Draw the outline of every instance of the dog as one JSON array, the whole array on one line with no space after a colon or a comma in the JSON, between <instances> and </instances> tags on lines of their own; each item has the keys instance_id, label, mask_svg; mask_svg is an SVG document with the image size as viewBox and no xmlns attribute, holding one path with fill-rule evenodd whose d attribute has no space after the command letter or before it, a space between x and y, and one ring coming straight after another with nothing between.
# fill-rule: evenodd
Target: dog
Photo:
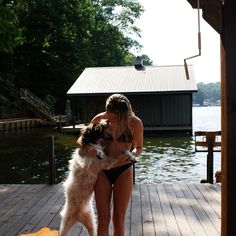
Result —
<instances>
[{"instance_id":1,"label":"dog","mask_svg":"<svg viewBox=\"0 0 236 236\"><path fill-rule=\"evenodd\" d=\"M97 124L90 124L82 130L79 140L80 140L81 146L79 151L79 155L74 156L69 165L69 174L63 185L64 187L66 201L61 214L61 223L59 233L60 236L66 236L72 227L77 222L82 223L86 228L90 236L95 236L95 217L92 202L93 191L97 178L98 173L103 169L111 169L115 164L119 163L137 162L129 151L124 152L126 157L115 159L116 158L107 157L104 151L103 144L104 132L107 126L107 121L102 121Z\"/></svg>"}]
</instances>

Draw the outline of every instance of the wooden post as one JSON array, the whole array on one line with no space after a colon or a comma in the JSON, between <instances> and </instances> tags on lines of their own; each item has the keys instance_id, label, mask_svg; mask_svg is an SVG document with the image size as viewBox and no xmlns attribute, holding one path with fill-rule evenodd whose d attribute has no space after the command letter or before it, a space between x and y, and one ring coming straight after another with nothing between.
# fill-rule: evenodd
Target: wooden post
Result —
<instances>
[{"instance_id":1,"label":"wooden post","mask_svg":"<svg viewBox=\"0 0 236 236\"><path fill-rule=\"evenodd\" d=\"M213 149L215 141L215 133L210 132L206 132L206 139L208 147L207 162L207 182L213 184L214 180L213 178L214 174L213 168L214 164L213 157Z\"/></svg>"},{"instance_id":2,"label":"wooden post","mask_svg":"<svg viewBox=\"0 0 236 236\"><path fill-rule=\"evenodd\" d=\"M133 183L134 185L136 180L135 179L135 163L133 163Z\"/></svg>"},{"instance_id":3,"label":"wooden post","mask_svg":"<svg viewBox=\"0 0 236 236\"><path fill-rule=\"evenodd\" d=\"M54 146L54 136L49 136L49 178L48 180L50 185L55 184L55 163Z\"/></svg>"},{"instance_id":4,"label":"wooden post","mask_svg":"<svg viewBox=\"0 0 236 236\"><path fill-rule=\"evenodd\" d=\"M235 64L236 58L236 31L235 24L231 24L235 20L236 4L235 0L224 0L224 4L222 9L223 13L223 29L221 35L221 69L222 75L221 79L222 109L222 212L221 217L222 221L221 234L223 236L229 236L236 235L235 218L236 220L236 190L235 186L236 178L236 154L235 150L236 118L236 68Z\"/></svg>"},{"instance_id":5,"label":"wooden post","mask_svg":"<svg viewBox=\"0 0 236 236\"><path fill-rule=\"evenodd\" d=\"M72 119L73 125L73 129L75 129L75 117L74 113Z\"/></svg>"},{"instance_id":6,"label":"wooden post","mask_svg":"<svg viewBox=\"0 0 236 236\"><path fill-rule=\"evenodd\" d=\"M206 182L205 180L200 181L203 183L205 183L205 182L213 184L214 182L214 161L213 152L216 151L221 151L219 150L214 150L214 147L219 147L221 146L221 142L216 140L216 136L220 136L221 135L221 131L195 131L195 151L208 152L207 157L207 178ZM207 151L206 149L198 150L197 146L198 147L207 147ZM198 138L202 138L199 142L199 139Z\"/></svg>"}]
</instances>

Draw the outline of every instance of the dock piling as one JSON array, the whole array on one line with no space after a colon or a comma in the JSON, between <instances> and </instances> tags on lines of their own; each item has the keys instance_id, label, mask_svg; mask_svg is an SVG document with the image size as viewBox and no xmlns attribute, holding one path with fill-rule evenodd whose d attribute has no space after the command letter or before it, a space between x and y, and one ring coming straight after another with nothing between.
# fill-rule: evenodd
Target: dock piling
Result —
<instances>
[{"instance_id":1,"label":"dock piling","mask_svg":"<svg viewBox=\"0 0 236 236\"><path fill-rule=\"evenodd\" d=\"M48 182L49 180L49 185L51 185L55 184L55 162L54 145L54 136L49 136L49 178Z\"/></svg>"}]
</instances>

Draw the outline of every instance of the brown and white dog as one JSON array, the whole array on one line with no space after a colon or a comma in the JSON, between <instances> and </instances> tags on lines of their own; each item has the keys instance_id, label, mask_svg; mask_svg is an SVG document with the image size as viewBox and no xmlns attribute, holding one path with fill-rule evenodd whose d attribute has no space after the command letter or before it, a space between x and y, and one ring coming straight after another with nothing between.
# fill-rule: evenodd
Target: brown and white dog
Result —
<instances>
[{"instance_id":1,"label":"brown and white dog","mask_svg":"<svg viewBox=\"0 0 236 236\"><path fill-rule=\"evenodd\" d=\"M87 229L90 236L95 236L95 219L92 201L94 186L96 182L98 173L103 169L110 169L117 163L121 164L135 161L134 157L127 152L126 156L121 159L110 158L105 155L103 147L103 142L104 132L107 126L107 121L103 121L97 124L90 124L84 129L83 129L80 137L81 147L78 155L74 156L69 165L69 174L63 185L64 187L66 200L61 215L62 216L59 236L66 236L74 224L78 222L82 223Z\"/></svg>"}]
</instances>

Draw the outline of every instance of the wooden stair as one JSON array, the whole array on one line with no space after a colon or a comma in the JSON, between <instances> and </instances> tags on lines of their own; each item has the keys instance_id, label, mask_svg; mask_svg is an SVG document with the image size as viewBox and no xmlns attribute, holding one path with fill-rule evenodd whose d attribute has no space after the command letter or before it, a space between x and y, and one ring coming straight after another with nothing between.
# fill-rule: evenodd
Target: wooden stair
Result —
<instances>
[{"instance_id":1,"label":"wooden stair","mask_svg":"<svg viewBox=\"0 0 236 236\"><path fill-rule=\"evenodd\" d=\"M54 121L54 109L42 100L30 92L26 89L22 89L21 87L20 92L20 98L26 102L26 103L30 105L30 108L34 110L34 112L39 113L37 114L51 121Z\"/></svg>"}]
</instances>

